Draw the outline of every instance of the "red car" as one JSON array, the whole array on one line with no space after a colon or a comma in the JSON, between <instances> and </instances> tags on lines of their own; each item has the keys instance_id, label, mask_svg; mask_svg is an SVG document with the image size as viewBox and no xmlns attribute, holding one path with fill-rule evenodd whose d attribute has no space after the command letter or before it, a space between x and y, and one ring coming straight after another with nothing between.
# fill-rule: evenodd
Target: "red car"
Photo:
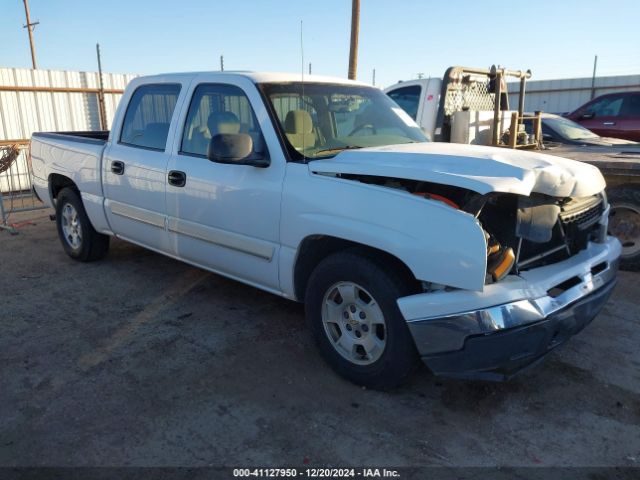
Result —
<instances>
[{"instance_id":1,"label":"red car","mask_svg":"<svg viewBox=\"0 0 640 480\"><path fill-rule=\"evenodd\" d=\"M640 141L640 92L622 92L603 95L595 98L568 115L566 117L578 123L600 136L626 139L634 141Z\"/></svg>"}]
</instances>

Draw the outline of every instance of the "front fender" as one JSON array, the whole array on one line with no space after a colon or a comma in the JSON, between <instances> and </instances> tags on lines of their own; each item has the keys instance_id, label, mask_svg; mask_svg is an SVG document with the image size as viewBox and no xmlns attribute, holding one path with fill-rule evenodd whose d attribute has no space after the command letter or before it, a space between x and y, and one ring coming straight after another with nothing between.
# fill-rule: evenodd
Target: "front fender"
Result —
<instances>
[{"instance_id":1,"label":"front fender","mask_svg":"<svg viewBox=\"0 0 640 480\"><path fill-rule=\"evenodd\" d=\"M417 279L463 289L481 291L484 285L486 268L486 242L481 226L473 216L435 201L423 199L402 191L329 176L311 174L303 164L289 164L283 192L283 207L281 229L281 242L286 247L297 249L305 238L312 235L327 235L359 243L388 252L404 262Z\"/></svg>"}]
</instances>

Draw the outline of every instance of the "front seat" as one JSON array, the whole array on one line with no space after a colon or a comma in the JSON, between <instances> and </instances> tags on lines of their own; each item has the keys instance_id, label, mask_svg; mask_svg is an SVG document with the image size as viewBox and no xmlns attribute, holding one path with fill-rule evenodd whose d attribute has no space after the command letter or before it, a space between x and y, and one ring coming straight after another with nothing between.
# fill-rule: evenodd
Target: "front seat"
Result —
<instances>
[{"instance_id":1,"label":"front seat","mask_svg":"<svg viewBox=\"0 0 640 480\"><path fill-rule=\"evenodd\" d=\"M302 151L304 149L315 146L316 140L316 135L313 130L313 125L311 116L306 110L293 110L288 112L285 121L285 132L289 141L297 151Z\"/></svg>"},{"instance_id":2,"label":"front seat","mask_svg":"<svg viewBox=\"0 0 640 480\"><path fill-rule=\"evenodd\" d=\"M226 111L221 112L215 112L210 114L207 121L207 125L212 139L216 134L236 134L240 133L241 125L239 119L234 113Z\"/></svg>"},{"instance_id":3,"label":"front seat","mask_svg":"<svg viewBox=\"0 0 640 480\"><path fill-rule=\"evenodd\" d=\"M192 134L192 138L189 146L190 150L186 150L192 153L196 153L206 155L209 143L212 137L218 134L226 134L230 133L235 134L240 132L241 125L237 116L231 112L225 111L221 112L216 112L212 113L208 116L206 128L196 128Z\"/></svg>"}]
</instances>

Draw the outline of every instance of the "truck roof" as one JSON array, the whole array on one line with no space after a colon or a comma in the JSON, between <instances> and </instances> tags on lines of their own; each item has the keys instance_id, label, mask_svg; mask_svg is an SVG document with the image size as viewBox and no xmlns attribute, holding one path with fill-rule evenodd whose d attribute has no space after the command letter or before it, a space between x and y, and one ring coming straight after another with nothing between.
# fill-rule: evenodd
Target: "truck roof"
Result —
<instances>
[{"instance_id":1,"label":"truck roof","mask_svg":"<svg viewBox=\"0 0 640 480\"><path fill-rule=\"evenodd\" d=\"M301 73L264 72L244 71L198 71L192 72L167 73L137 77L143 81L169 81L172 77L197 76L215 79L242 77L249 79L254 83L280 83L299 82L303 78ZM304 82L343 84L347 84L369 86L367 83L361 82L338 77L315 75L309 75L304 73Z\"/></svg>"}]
</instances>

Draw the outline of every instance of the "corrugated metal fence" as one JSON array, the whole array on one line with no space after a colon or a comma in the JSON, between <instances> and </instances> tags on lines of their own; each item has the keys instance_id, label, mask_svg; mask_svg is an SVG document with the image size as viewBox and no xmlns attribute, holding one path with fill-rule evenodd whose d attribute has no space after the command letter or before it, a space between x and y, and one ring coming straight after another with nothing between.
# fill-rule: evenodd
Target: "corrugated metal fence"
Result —
<instances>
[{"instance_id":1,"label":"corrugated metal fence","mask_svg":"<svg viewBox=\"0 0 640 480\"><path fill-rule=\"evenodd\" d=\"M31 194L31 178L27 147L32 133L38 131L102 130L99 102L99 74L95 72L85 72L0 68L0 158L11 160L11 165L5 163L0 175L0 224L6 227L8 216L13 212L38 208L39 203ZM105 129L109 129L124 87L137 75L103 73L103 90L105 113ZM19 156L10 155L10 148L18 148Z\"/></svg>"},{"instance_id":2,"label":"corrugated metal fence","mask_svg":"<svg viewBox=\"0 0 640 480\"><path fill-rule=\"evenodd\" d=\"M596 77L594 90L592 88L592 77L582 78L551 80L534 80L527 82L525 89L525 110L531 112L539 110L550 113L558 113L571 112L592 98L592 91L594 96L621 91L640 90L640 75L627 75L621 76ZM510 105L518 105L519 83L508 83Z\"/></svg>"}]
</instances>

